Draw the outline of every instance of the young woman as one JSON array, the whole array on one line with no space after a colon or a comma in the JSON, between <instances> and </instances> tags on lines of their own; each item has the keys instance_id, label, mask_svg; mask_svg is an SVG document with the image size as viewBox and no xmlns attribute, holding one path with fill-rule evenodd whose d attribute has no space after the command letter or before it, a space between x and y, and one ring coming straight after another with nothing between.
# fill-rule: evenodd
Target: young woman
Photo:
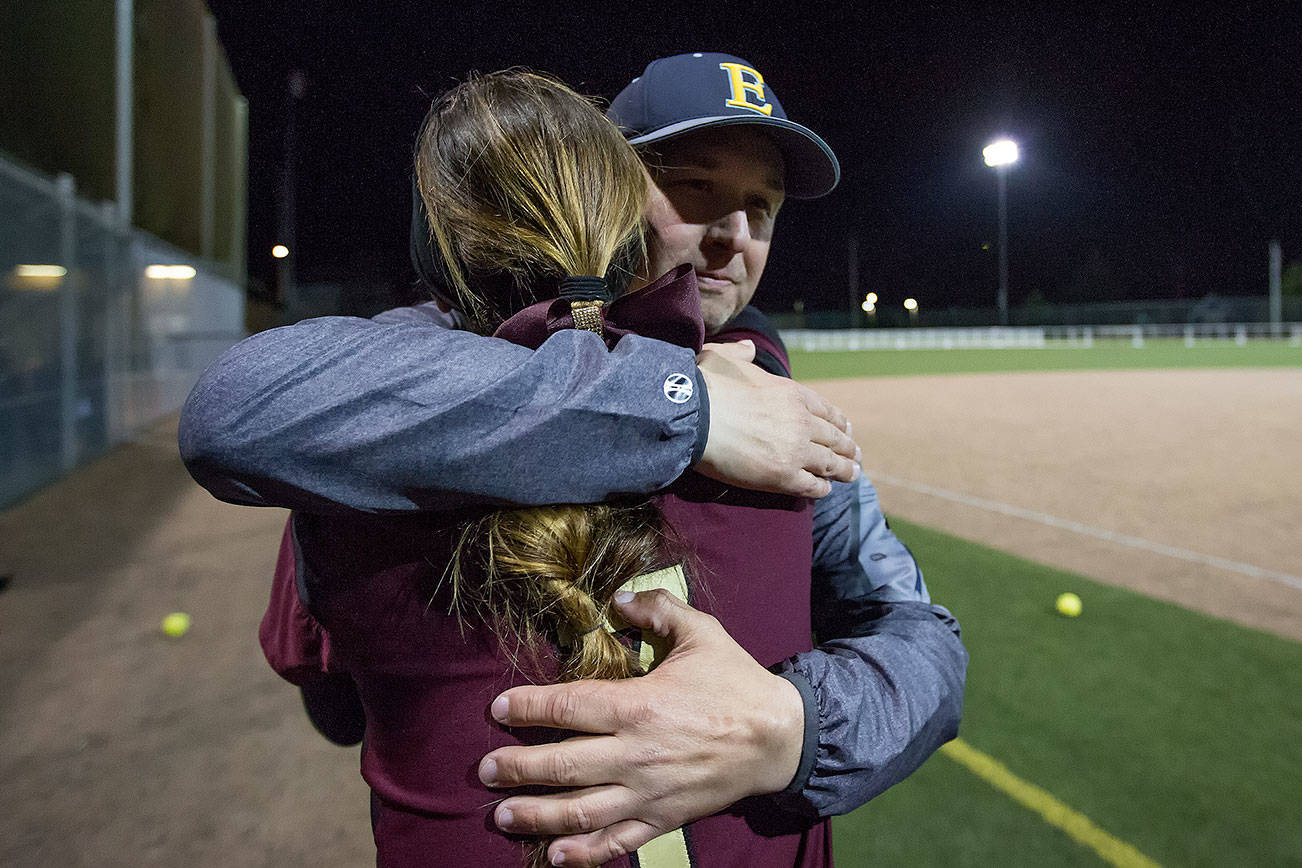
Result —
<instances>
[{"instance_id":1,"label":"young woman","mask_svg":"<svg viewBox=\"0 0 1302 868\"><path fill-rule=\"evenodd\" d=\"M764 666L810 648L809 604L810 522L808 501L731 490L690 474L667 495L615 504L500 509L468 508L458 515L294 515L287 530L262 639L269 661L287 678L301 684L328 672L347 672L355 682L367 717L361 771L373 790L373 822L380 866L547 864L546 843L507 837L491 821L492 803L503 795L481 785L476 771L480 757L500 746L557 739L564 733L504 729L487 715L493 697L515 684L635 676L654 663L654 643L620 624L611 607L616 591L664 588L716 616ZM535 347L559 329L595 332L575 339L576 352L604 352L631 330L699 349L704 333L693 272L687 266L624 293L642 258L642 215L648 193L640 161L622 137L591 103L551 79L515 70L471 79L437 100L421 133L416 171L433 244L450 298L476 331ZM771 801L754 800L661 837L619 864L784 866L830 864L828 827L782 815Z\"/></svg>"}]
</instances>

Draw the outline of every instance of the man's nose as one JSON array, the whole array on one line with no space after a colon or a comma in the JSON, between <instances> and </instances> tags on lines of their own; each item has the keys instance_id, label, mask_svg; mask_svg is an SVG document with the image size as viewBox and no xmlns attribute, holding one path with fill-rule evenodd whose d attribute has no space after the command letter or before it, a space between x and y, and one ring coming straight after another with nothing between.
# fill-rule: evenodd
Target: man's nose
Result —
<instances>
[{"instance_id":1,"label":"man's nose","mask_svg":"<svg viewBox=\"0 0 1302 868\"><path fill-rule=\"evenodd\" d=\"M738 209L724 214L711 224L706 236L708 240L715 244L725 247L735 252L740 252L750 237L749 230L749 223L745 210Z\"/></svg>"}]
</instances>

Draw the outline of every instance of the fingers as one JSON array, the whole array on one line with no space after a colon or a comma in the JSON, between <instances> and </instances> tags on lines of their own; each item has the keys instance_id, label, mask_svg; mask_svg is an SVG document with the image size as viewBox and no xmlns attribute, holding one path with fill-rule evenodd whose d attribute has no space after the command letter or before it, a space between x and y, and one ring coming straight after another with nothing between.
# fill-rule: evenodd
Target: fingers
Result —
<instances>
[{"instance_id":1,"label":"fingers","mask_svg":"<svg viewBox=\"0 0 1302 868\"><path fill-rule=\"evenodd\" d=\"M568 792L506 799L494 810L494 821L502 830L513 834L546 836L579 834L600 830L633 815L640 800L626 787L615 785L604 785Z\"/></svg>"},{"instance_id":2,"label":"fingers","mask_svg":"<svg viewBox=\"0 0 1302 868\"><path fill-rule=\"evenodd\" d=\"M816 500L831 493L831 484L827 479L803 469L798 474L794 481L785 486L784 491L794 496Z\"/></svg>"},{"instance_id":3,"label":"fingers","mask_svg":"<svg viewBox=\"0 0 1302 868\"><path fill-rule=\"evenodd\" d=\"M849 435L832 423L819 417L814 417L811 421L810 441L826 447L836 454L849 460L856 459L857 444Z\"/></svg>"},{"instance_id":4,"label":"fingers","mask_svg":"<svg viewBox=\"0 0 1302 868\"><path fill-rule=\"evenodd\" d=\"M850 423L835 407L810 390L806 390L806 405L815 416L810 439L815 448L811 450L804 466L805 470L817 477L844 482L851 482L860 474L858 463L861 457L861 451L850 435ZM838 416L841 424L834 420ZM827 416L822 413L830 410Z\"/></svg>"},{"instance_id":5,"label":"fingers","mask_svg":"<svg viewBox=\"0 0 1302 868\"><path fill-rule=\"evenodd\" d=\"M856 462L842 457L821 447L812 447L814 453L805 467L806 471L815 476L829 482L828 488L830 492L830 481L851 482L856 478L859 472L859 467Z\"/></svg>"},{"instance_id":6,"label":"fingers","mask_svg":"<svg viewBox=\"0 0 1302 868\"><path fill-rule=\"evenodd\" d=\"M686 639L689 632L700 625L702 619L711 618L662 588L634 594L628 597L622 594L616 594L614 602L622 618L630 624L650 630L658 636L669 638L673 646L679 645Z\"/></svg>"},{"instance_id":7,"label":"fingers","mask_svg":"<svg viewBox=\"0 0 1302 868\"><path fill-rule=\"evenodd\" d=\"M703 346L702 351L698 356L698 361L707 353L716 353L720 356L738 361L742 363L751 363L755 357L755 346L753 341L745 340L737 342L715 343L708 343Z\"/></svg>"},{"instance_id":8,"label":"fingers","mask_svg":"<svg viewBox=\"0 0 1302 868\"><path fill-rule=\"evenodd\" d=\"M844 482L851 482L858 475L858 463L861 453L856 443L844 433L825 420L816 418L809 451L804 468L815 475Z\"/></svg>"},{"instance_id":9,"label":"fingers","mask_svg":"<svg viewBox=\"0 0 1302 868\"><path fill-rule=\"evenodd\" d=\"M839 430L848 435L851 429L849 420L837 406L813 390L801 385L803 400L811 413L830 422Z\"/></svg>"},{"instance_id":10,"label":"fingers","mask_svg":"<svg viewBox=\"0 0 1302 868\"><path fill-rule=\"evenodd\" d=\"M548 850L552 865L562 865L568 868L591 868L628 854L662 834L662 830L640 820L625 820L595 832L559 839L551 844Z\"/></svg>"},{"instance_id":11,"label":"fingers","mask_svg":"<svg viewBox=\"0 0 1302 868\"><path fill-rule=\"evenodd\" d=\"M613 706L620 692L619 682L577 681L568 683L540 686L524 686L509 689L497 697L490 706L490 713L497 722L510 726L542 726L594 733L612 732L620 720L613 712Z\"/></svg>"},{"instance_id":12,"label":"fingers","mask_svg":"<svg viewBox=\"0 0 1302 868\"><path fill-rule=\"evenodd\" d=\"M490 787L507 787L531 785L578 787L610 783L620 766L619 755L610 755L620 747L609 737L579 736L558 743L529 746L507 746L492 751L481 760L478 771L481 782Z\"/></svg>"}]
</instances>

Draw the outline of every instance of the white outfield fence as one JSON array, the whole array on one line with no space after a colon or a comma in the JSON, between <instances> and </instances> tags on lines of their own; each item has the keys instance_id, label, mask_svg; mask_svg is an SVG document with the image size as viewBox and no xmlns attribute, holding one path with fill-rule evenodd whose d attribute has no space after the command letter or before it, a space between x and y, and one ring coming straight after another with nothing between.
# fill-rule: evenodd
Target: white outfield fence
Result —
<instances>
[{"instance_id":1,"label":"white outfield fence","mask_svg":"<svg viewBox=\"0 0 1302 868\"><path fill-rule=\"evenodd\" d=\"M1089 348L1100 342L1126 341L1135 347L1142 347L1147 340L1182 339L1190 348L1201 342L1231 342L1241 345L1260 340L1284 341L1291 346L1302 347L1302 323L1208 323L1204 324L1162 324L1095 326L1047 326L1025 327L860 329L822 330L781 330L781 337L789 348L809 352L832 351L945 349L1040 349L1052 347Z\"/></svg>"}]
</instances>

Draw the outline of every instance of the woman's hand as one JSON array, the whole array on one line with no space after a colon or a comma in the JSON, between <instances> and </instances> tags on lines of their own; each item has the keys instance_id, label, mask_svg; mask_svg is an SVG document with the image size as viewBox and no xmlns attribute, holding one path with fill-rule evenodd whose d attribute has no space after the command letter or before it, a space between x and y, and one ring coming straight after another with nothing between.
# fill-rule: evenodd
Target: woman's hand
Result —
<instances>
[{"instance_id":1,"label":"woman's hand","mask_svg":"<svg viewBox=\"0 0 1302 868\"><path fill-rule=\"evenodd\" d=\"M814 498L830 493L830 479L849 483L857 476L859 451L849 434L849 422L838 408L804 385L768 373L752 364L756 348L749 340L735 343L707 344L697 358L709 395L709 433L702 457L694 469L702 474L737 487Z\"/></svg>"}]
</instances>

